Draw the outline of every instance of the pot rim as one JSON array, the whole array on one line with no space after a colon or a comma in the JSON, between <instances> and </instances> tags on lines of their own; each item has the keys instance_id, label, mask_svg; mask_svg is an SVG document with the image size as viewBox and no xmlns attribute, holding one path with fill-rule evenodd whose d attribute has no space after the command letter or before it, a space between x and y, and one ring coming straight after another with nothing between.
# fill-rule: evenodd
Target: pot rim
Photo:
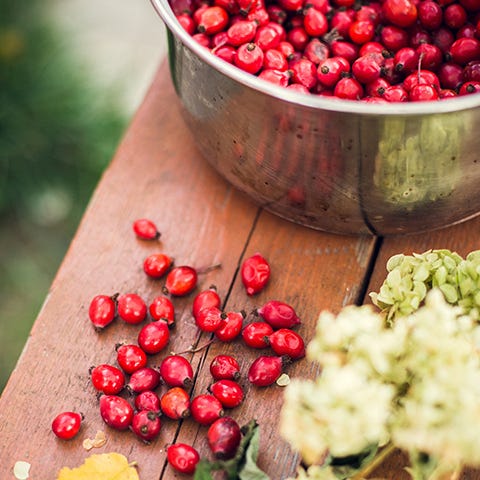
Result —
<instances>
[{"instance_id":1,"label":"pot rim","mask_svg":"<svg viewBox=\"0 0 480 480\"><path fill-rule=\"evenodd\" d=\"M376 104L338 99L333 99L316 95L309 95L287 89L273 84L248 73L216 56L197 42L187 33L176 19L167 0L150 0L154 8L167 27L175 37L207 64L224 75L241 84L257 91L285 102L311 108L346 113L354 113L363 115L388 116L423 115L431 115L464 111L480 107L480 93L457 97L439 101L423 102L413 102Z\"/></svg>"}]
</instances>

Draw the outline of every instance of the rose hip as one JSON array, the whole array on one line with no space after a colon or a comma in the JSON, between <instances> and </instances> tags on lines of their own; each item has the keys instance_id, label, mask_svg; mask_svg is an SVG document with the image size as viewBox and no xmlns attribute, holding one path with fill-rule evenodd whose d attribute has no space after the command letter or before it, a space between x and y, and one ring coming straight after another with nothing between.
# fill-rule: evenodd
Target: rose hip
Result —
<instances>
[{"instance_id":1,"label":"rose hip","mask_svg":"<svg viewBox=\"0 0 480 480\"><path fill-rule=\"evenodd\" d=\"M128 383L126 386L127 390L133 393L141 393L141 392L154 390L160 383L160 373L156 370L150 367L145 367L136 371L131 375Z\"/></svg>"},{"instance_id":2,"label":"rose hip","mask_svg":"<svg viewBox=\"0 0 480 480\"><path fill-rule=\"evenodd\" d=\"M164 288L165 292L175 296L184 296L190 293L196 287L198 279L197 271L193 267L187 266L180 266L172 268L167 275Z\"/></svg>"},{"instance_id":3,"label":"rose hip","mask_svg":"<svg viewBox=\"0 0 480 480\"><path fill-rule=\"evenodd\" d=\"M51 427L54 434L59 438L65 440L69 440L76 436L80 430L81 424L83 420L83 414L71 411L67 411L59 414L53 419Z\"/></svg>"},{"instance_id":4,"label":"rose hip","mask_svg":"<svg viewBox=\"0 0 480 480\"><path fill-rule=\"evenodd\" d=\"M252 363L248 371L248 380L254 385L260 387L265 387L274 383L280 376L283 372L283 370L288 361L286 357L274 356L260 356Z\"/></svg>"},{"instance_id":5,"label":"rose hip","mask_svg":"<svg viewBox=\"0 0 480 480\"><path fill-rule=\"evenodd\" d=\"M147 364L147 356L145 352L138 346L133 344L120 344L116 346L117 356L117 361L119 365L125 373L130 374L141 368L145 367Z\"/></svg>"},{"instance_id":6,"label":"rose hip","mask_svg":"<svg viewBox=\"0 0 480 480\"><path fill-rule=\"evenodd\" d=\"M154 320L164 320L170 328L175 324L175 310L174 306L172 302L168 297L164 296L158 296L154 298L149 306L149 312L151 316Z\"/></svg>"},{"instance_id":7,"label":"rose hip","mask_svg":"<svg viewBox=\"0 0 480 480\"><path fill-rule=\"evenodd\" d=\"M232 417L223 417L212 423L209 428L207 434L207 438L209 446L216 459L223 460L227 460L234 457L241 442L241 430L237 422Z\"/></svg>"},{"instance_id":8,"label":"rose hip","mask_svg":"<svg viewBox=\"0 0 480 480\"><path fill-rule=\"evenodd\" d=\"M240 365L234 357L227 355L220 354L215 356L210 364L210 372L214 379L217 380L225 379L236 380L240 377Z\"/></svg>"},{"instance_id":9,"label":"rose hip","mask_svg":"<svg viewBox=\"0 0 480 480\"><path fill-rule=\"evenodd\" d=\"M125 430L130 427L133 417L134 412L132 407L128 401L121 397L114 395L102 395L100 398L100 414L105 423L111 427L118 430Z\"/></svg>"},{"instance_id":10,"label":"rose hip","mask_svg":"<svg viewBox=\"0 0 480 480\"><path fill-rule=\"evenodd\" d=\"M266 286L269 280L271 272L270 266L266 259L259 253L256 253L243 261L241 268L241 277L243 284L245 287L248 295L253 295L262 291Z\"/></svg>"},{"instance_id":11,"label":"rose hip","mask_svg":"<svg viewBox=\"0 0 480 480\"><path fill-rule=\"evenodd\" d=\"M91 368L90 373L92 383L95 389L98 391L108 395L114 395L119 393L125 386L125 377L122 371L116 367L108 364L101 364Z\"/></svg>"},{"instance_id":12,"label":"rose hip","mask_svg":"<svg viewBox=\"0 0 480 480\"><path fill-rule=\"evenodd\" d=\"M146 391L141 392L135 397L134 404L137 411L145 410L150 411L156 412L160 412L161 409L160 404L160 399L158 395L153 391L149 390L144 390Z\"/></svg>"},{"instance_id":13,"label":"rose hip","mask_svg":"<svg viewBox=\"0 0 480 480\"><path fill-rule=\"evenodd\" d=\"M102 295L96 295L91 301L89 308L89 317L93 325L98 329L103 329L115 319L116 313L116 301L118 294L112 296Z\"/></svg>"},{"instance_id":14,"label":"rose hip","mask_svg":"<svg viewBox=\"0 0 480 480\"><path fill-rule=\"evenodd\" d=\"M234 408L238 406L242 402L244 397L244 393L242 388L236 381L227 379L219 380L209 386L209 391L222 403L223 407L230 408Z\"/></svg>"},{"instance_id":15,"label":"rose hip","mask_svg":"<svg viewBox=\"0 0 480 480\"><path fill-rule=\"evenodd\" d=\"M180 387L173 387L166 391L162 396L160 400L160 406L163 414L172 419L176 420L184 418L190 415L190 397L184 388Z\"/></svg>"},{"instance_id":16,"label":"rose hip","mask_svg":"<svg viewBox=\"0 0 480 480\"><path fill-rule=\"evenodd\" d=\"M132 420L131 427L132 431L141 439L147 443L153 440L159 436L161 427L161 421L157 412L145 410L141 410L141 411L134 413Z\"/></svg>"},{"instance_id":17,"label":"rose hip","mask_svg":"<svg viewBox=\"0 0 480 480\"><path fill-rule=\"evenodd\" d=\"M132 324L138 324L142 322L146 317L147 313L147 307L144 301L138 294L132 293L128 293L119 295L117 299L117 309L119 317L127 323Z\"/></svg>"},{"instance_id":18,"label":"rose hip","mask_svg":"<svg viewBox=\"0 0 480 480\"><path fill-rule=\"evenodd\" d=\"M182 443L178 443L167 446L167 459L169 464L178 472L188 474L193 474L200 459L200 455L192 446Z\"/></svg>"},{"instance_id":19,"label":"rose hip","mask_svg":"<svg viewBox=\"0 0 480 480\"><path fill-rule=\"evenodd\" d=\"M267 340L270 346L275 353L280 356L287 356L292 359L298 359L305 356L305 344L303 339L299 334L292 330L285 328L283 328L276 331L269 336Z\"/></svg>"},{"instance_id":20,"label":"rose hip","mask_svg":"<svg viewBox=\"0 0 480 480\"><path fill-rule=\"evenodd\" d=\"M136 220L133 224L133 228L134 232L138 238L145 240L155 240L160 237L160 233L157 228L154 222L148 219L143 218Z\"/></svg>"},{"instance_id":21,"label":"rose hip","mask_svg":"<svg viewBox=\"0 0 480 480\"><path fill-rule=\"evenodd\" d=\"M194 373L192 366L186 358L179 355L170 355L163 359L160 366L160 374L164 382L171 387L188 387L192 385Z\"/></svg>"},{"instance_id":22,"label":"rose hip","mask_svg":"<svg viewBox=\"0 0 480 480\"><path fill-rule=\"evenodd\" d=\"M255 311L258 315L275 329L284 328L291 328L301 323L301 321L294 308L290 305L284 302L276 300L270 300Z\"/></svg>"},{"instance_id":23,"label":"rose hip","mask_svg":"<svg viewBox=\"0 0 480 480\"><path fill-rule=\"evenodd\" d=\"M220 325L214 332L216 337L223 342L230 342L236 338L241 333L243 325L244 316L244 312L229 312L224 314Z\"/></svg>"},{"instance_id":24,"label":"rose hip","mask_svg":"<svg viewBox=\"0 0 480 480\"><path fill-rule=\"evenodd\" d=\"M194 317L197 327L201 330L207 332L213 332L217 330L222 325L223 319L223 312L217 307L213 306L204 308Z\"/></svg>"},{"instance_id":25,"label":"rose hip","mask_svg":"<svg viewBox=\"0 0 480 480\"><path fill-rule=\"evenodd\" d=\"M166 274L172 264L172 259L167 255L163 253L156 253L148 256L144 261L143 267L144 271L149 277L154 278L160 278Z\"/></svg>"},{"instance_id":26,"label":"rose hip","mask_svg":"<svg viewBox=\"0 0 480 480\"><path fill-rule=\"evenodd\" d=\"M143 326L139 333L137 338L138 344L144 352L150 355L157 354L165 348L169 342L170 334L168 324L163 320L159 320L147 324Z\"/></svg>"},{"instance_id":27,"label":"rose hip","mask_svg":"<svg viewBox=\"0 0 480 480\"><path fill-rule=\"evenodd\" d=\"M209 289L201 291L194 297L192 305L192 315L196 318L200 311L208 307L215 307L220 308L221 304L221 300L219 295L215 286L211 286Z\"/></svg>"},{"instance_id":28,"label":"rose hip","mask_svg":"<svg viewBox=\"0 0 480 480\"><path fill-rule=\"evenodd\" d=\"M270 336L274 331L272 327L269 323L265 322L257 321L259 322L253 322L246 325L242 332L242 336L243 340L247 346L252 348L259 349L267 348L270 344L266 341L266 337Z\"/></svg>"},{"instance_id":29,"label":"rose hip","mask_svg":"<svg viewBox=\"0 0 480 480\"><path fill-rule=\"evenodd\" d=\"M224 413L222 404L216 397L210 394L200 394L192 399L190 409L192 418L197 422L203 425L209 425L219 418L223 416Z\"/></svg>"}]
</instances>

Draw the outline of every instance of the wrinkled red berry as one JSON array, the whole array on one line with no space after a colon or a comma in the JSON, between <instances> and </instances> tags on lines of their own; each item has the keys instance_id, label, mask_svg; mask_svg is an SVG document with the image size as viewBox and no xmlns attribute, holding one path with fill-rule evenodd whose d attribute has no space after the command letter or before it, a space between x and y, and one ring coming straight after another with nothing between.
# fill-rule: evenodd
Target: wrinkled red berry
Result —
<instances>
[{"instance_id":1,"label":"wrinkled red berry","mask_svg":"<svg viewBox=\"0 0 480 480\"><path fill-rule=\"evenodd\" d=\"M243 312L229 312L224 314L220 325L214 332L216 337L220 340L224 342L230 342L236 338L241 333L243 325L244 316Z\"/></svg>"},{"instance_id":2,"label":"wrinkled red berry","mask_svg":"<svg viewBox=\"0 0 480 480\"><path fill-rule=\"evenodd\" d=\"M215 356L211 362L209 368L211 374L215 380L227 379L236 380L240 377L240 366L238 362L234 357L227 355L220 354Z\"/></svg>"},{"instance_id":3,"label":"wrinkled red berry","mask_svg":"<svg viewBox=\"0 0 480 480\"><path fill-rule=\"evenodd\" d=\"M140 438L146 442L150 442L159 436L161 428L161 421L157 412L145 410L141 410L133 414L131 426L132 431Z\"/></svg>"},{"instance_id":4,"label":"wrinkled red berry","mask_svg":"<svg viewBox=\"0 0 480 480\"><path fill-rule=\"evenodd\" d=\"M260 387L268 386L274 383L280 376L283 372L283 369L286 363L286 359L284 357L274 356L260 356L252 363L248 371L248 380L254 385Z\"/></svg>"},{"instance_id":5,"label":"wrinkled red berry","mask_svg":"<svg viewBox=\"0 0 480 480\"><path fill-rule=\"evenodd\" d=\"M241 278L248 295L253 295L258 293L265 288L269 280L271 272L270 266L266 259L261 254L257 253L243 261L241 268Z\"/></svg>"},{"instance_id":6,"label":"wrinkled red berry","mask_svg":"<svg viewBox=\"0 0 480 480\"><path fill-rule=\"evenodd\" d=\"M156 412L160 412L161 407L160 406L160 399L158 395L153 391L149 390L144 390L146 391L141 392L136 396L134 401L135 407L137 411L144 410Z\"/></svg>"},{"instance_id":7,"label":"wrinkled red berry","mask_svg":"<svg viewBox=\"0 0 480 480\"><path fill-rule=\"evenodd\" d=\"M305 356L305 344L303 338L296 332L287 328L283 328L276 331L269 336L268 337L268 342L275 353L280 356L286 355L292 359L298 359Z\"/></svg>"},{"instance_id":8,"label":"wrinkled red berry","mask_svg":"<svg viewBox=\"0 0 480 480\"><path fill-rule=\"evenodd\" d=\"M207 332L214 332L222 325L223 317L222 318L223 312L217 307L213 306L211 307L207 307L198 312L194 318L197 326L200 330Z\"/></svg>"},{"instance_id":9,"label":"wrinkled red berry","mask_svg":"<svg viewBox=\"0 0 480 480\"><path fill-rule=\"evenodd\" d=\"M274 331L272 327L269 323L260 321L258 322L253 322L245 326L242 332L242 337L246 345L252 348L259 349L265 348L269 345L265 338L272 334Z\"/></svg>"},{"instance_id":10,"label":"wrinkled red berry","mask_svg":"<svg viewBox=\"0 0 480 480\"><path fill-rule=\"evenodd\" d=\"M301 321L293 307L287 303L277 300L270 300L255 311L258 315L275 329L284 328L291 328L301 323Z\"/></svg>"}]
</instances>

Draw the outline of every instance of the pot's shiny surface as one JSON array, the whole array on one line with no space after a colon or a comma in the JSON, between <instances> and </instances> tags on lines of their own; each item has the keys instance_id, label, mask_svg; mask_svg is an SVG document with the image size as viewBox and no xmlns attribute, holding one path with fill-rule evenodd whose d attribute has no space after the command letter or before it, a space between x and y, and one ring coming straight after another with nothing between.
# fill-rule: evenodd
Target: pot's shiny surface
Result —
<instances>
[{"instance_id":1,"label":"pot's shiny surface","mask_svg":"<svg viewBox=\"0 0 480 480\"><path fill-rule=\"evenodd\" d=\"M382 235L417 232L440 228L469 218L480 212L480 93L446 101L393 104L369 104L337 100L296 93L270 84L244 72L218 58L195 42L178 24L166 0L150 0L168 28L170 68L176 91L183 105L185 118L203 155L225 178L268 210L292 221L325 231L352 234L372 233Z\"/></svg>"}]
</instances>

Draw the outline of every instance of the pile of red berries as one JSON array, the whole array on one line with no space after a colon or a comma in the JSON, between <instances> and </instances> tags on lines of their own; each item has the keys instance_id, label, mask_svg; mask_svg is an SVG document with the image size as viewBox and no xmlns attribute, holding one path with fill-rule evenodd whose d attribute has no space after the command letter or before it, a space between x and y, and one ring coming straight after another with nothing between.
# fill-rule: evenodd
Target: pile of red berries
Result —
<instances>
[{"instance_id":1,"label":"pile of red berries","mask_svg":"<svg viewBox=\"0 0 480 480\"><path fill-rule=\"evenodd\" d=\"M228 459L234 456L241 439L241 431L236 421L224 413L242 404L244 397L244 390L240 382L240 365L234 357L227 355L217 355L210 363L211 382L207 392L192 396L189 392L194 382L195 371L190 361L181 354L169 353L160 362L159 367L149 366L149 356L165 352L175 321L174 297L189 295L197 287L198 271L190 266L174 266L171 258L163 253L157 253L147 257L144 263L144 273L153 278L165 278L163 294L156 297L148 304L136 293L94 296L89 305L89 319L97 330L102 330L118 318L129 324L140 325L136 343L124 343L115 345L117 365L102 363L90 368L90 381L99 396L99 411L102 419L110 427L117 430L130 430L147 444L159 436L162 424L162 416L174 420L181 420L190 417L199 424L210 426L206 437L211 450L217 459ZM282 374L286 365L305 356L304 339L292 328L301 323L294 309L283 301L271 300L253 312L253 320L245 325L246 312L223 311L221 298L213 286L196 294L192 303L192 316L199 330L211 334L213 338L206 345L214 341L229 342L238 339L252 349L271 348L273 355L259 355L249 367L247 377L252 386L264 387L275 383ZM241 267L241 278L247 294L253 295L263 290L270 279L270 266L265 258L257 253L244 261ZM191 446L180 442L167 447L167 458L172 467L183 473L193 473L200 454ZM83 416L75 412L63 412L54 419L51 430L62 439L72 439L80 429ZM134 231L139 239L156 240L160 236L153 222L143 219L134 223ZM160 384L168 388L163 394L156 393Z\"/></svg>"},{"instance_id":2,"label":"pile of red berries","mask_svg":"<svg viewBox=\"0 0 480 480\"><path fill-rule=\"evenodd\" d=\"M278 85L301 92L352 100L381 102L429 101L480 92L480 0L190 0L170 0L171 7L180 24L198 42L219 57L245 71Z\"/></svg>"}]
</instances>

